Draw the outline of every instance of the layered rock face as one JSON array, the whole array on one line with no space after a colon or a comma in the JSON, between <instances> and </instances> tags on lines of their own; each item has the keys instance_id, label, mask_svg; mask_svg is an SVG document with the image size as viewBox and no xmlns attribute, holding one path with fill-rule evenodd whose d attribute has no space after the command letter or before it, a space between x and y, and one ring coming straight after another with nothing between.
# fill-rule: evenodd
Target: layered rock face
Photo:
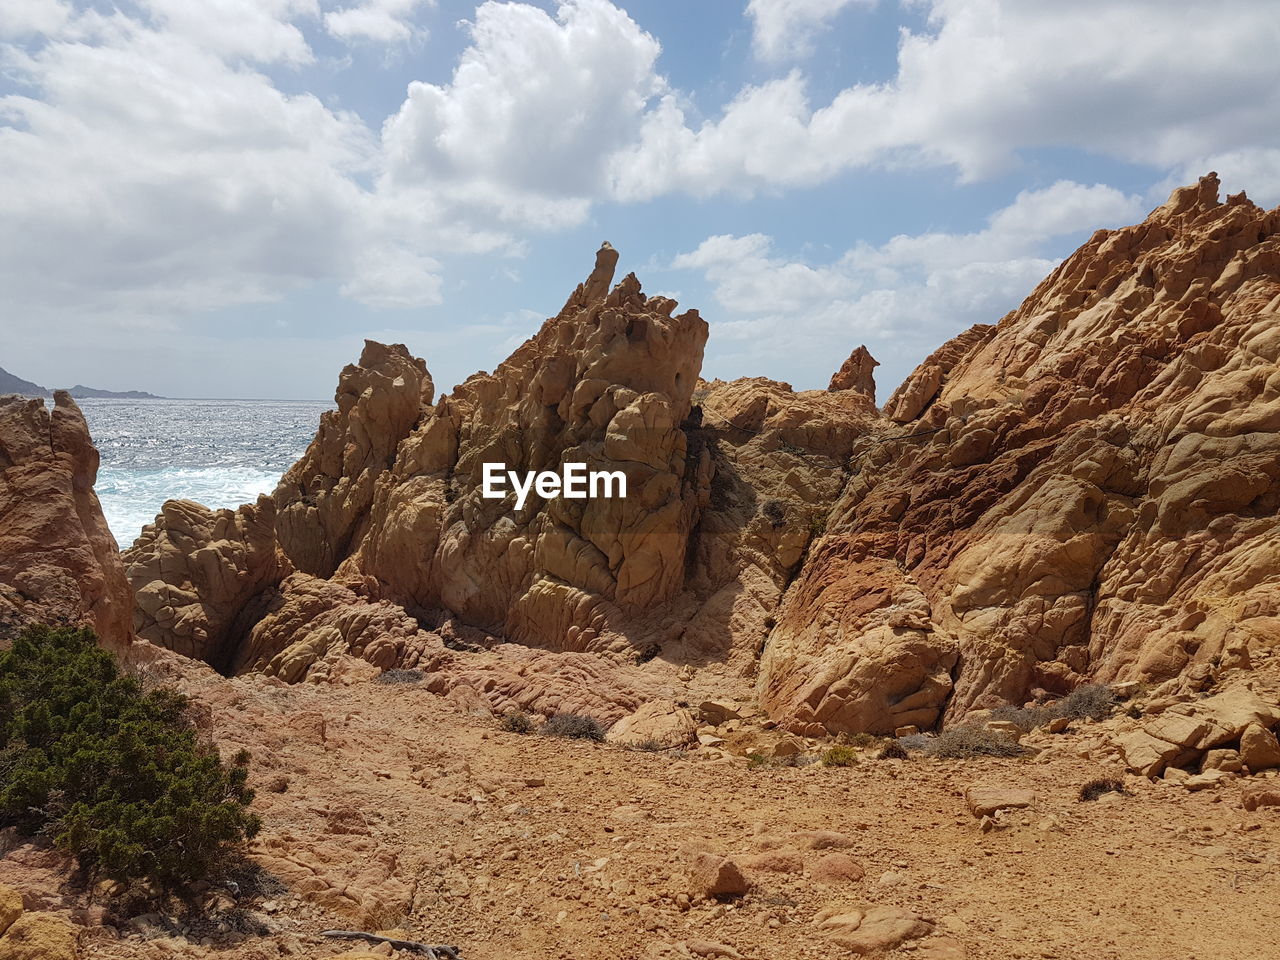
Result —
<instances>
[{"instance_id":1,"label":"layered rock face","mask_svg":"<svg viewBox=\"0 0 1280 960\"><path fill-rule=\"evenodd\" d=\"M797 730L891 730L900 723L929 726L940 717L957 718L971 709L1024 700L1036 687L1061 692L1089 679L1167 681L1200 687L1280 638L1280 282L1280 211L1264 211L1239 194L1219 203L1217 177L1177 191L1141 225L1097 233L996 326L977 326L938 350L896 391L885 412L895 425L860 446L847 487L786 602L762 664L760 691L767 709Z\"/></svg>"},{"instance_id":2,"label":"layered rock face","mask_svg":"<svg viewBox=\"0 0 1280 960\"><path fill-rule=\"evenodd\" d=\"M91 625L104 644L118 648L131 642L133 596L93 487L99 462L80 409L68 393L57 390L51 412L40 399L0 396L0 640L31 623Z\"/></svg>"}]
</instances>

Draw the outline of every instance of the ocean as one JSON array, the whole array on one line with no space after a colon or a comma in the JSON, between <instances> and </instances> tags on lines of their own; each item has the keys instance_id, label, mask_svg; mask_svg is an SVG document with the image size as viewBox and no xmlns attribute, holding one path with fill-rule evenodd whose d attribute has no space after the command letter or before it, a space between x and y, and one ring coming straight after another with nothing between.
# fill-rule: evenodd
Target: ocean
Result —
<instances>
[{"instance_id":1,"label":"ocean","mask_svg":"<svg viewBox=\"0 0 1280 960\"><path fill-rule=\"evenodd\" d=\"M282 473L300 457L316 433L321 413L334 405L323 401L86 399L78 401L102 459L96 487L109 527L123 550L132 544L145 524L152 522L166 499L192 499L212 508L234 507L273 491Z\"/></svg>"}]
</instances>

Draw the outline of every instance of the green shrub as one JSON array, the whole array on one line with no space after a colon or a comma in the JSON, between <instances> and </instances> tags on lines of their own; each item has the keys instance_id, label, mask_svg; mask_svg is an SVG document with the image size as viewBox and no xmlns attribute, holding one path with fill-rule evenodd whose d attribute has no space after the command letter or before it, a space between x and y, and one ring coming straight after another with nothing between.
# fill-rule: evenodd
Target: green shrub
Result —
<instances>
[{"instance_id":1,"label":"green shrub","mask_svg":"<svg viewBox=\"0 0 1280 960\"><path fill-rule=\"evenodd\" d=\"M145 692L138 680L121 674L114 657L97 646L90 630L35 628L22 632L0 659L0 827L12 826L25 835L48 834L59 848L73 855L88 874L120 880L145 879L169 890L208 876L260 829L259 819L247 809L254 793L246 787L248 754L243 751L226 767L213 747L200 745L186 714L187 698L167 687Z\"/></svg>"},{"instance_id":2,"label":"green shrub","mask_svg":"<svg viewBox=\"0 0 1280 960\"><path fill-rule=\"evenodd\" d=\"M858 752L855 748L844 745L836 745L824 752L821 758L822 765L829 767L845 767L856 766L858 762Z\"/></svg>"},{"instance_id":3,"label":"green shrub","mask_svg":"<svg viewBox=\"0 0 1280 960\"><path fill-rule=\"evenodd\" d=\"M551 716L541 728L540 732L545 735L573 739L583 739L599 742L604 741L604 732L596 720L589 716L574 714L564 714L558 713Z\"/></svg>"}]
</instances>

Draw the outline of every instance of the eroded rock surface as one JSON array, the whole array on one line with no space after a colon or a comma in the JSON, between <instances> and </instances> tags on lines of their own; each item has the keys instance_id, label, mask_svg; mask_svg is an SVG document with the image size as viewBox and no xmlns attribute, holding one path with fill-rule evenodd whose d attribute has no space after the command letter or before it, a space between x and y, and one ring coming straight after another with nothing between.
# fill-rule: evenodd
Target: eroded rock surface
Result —
<instances>
[{"instance_id":1,"label":"eroded rock surface","mask_svg":"<svg viewBox=\"0 0 1280 960\"><path fill-rule=\"evenodd\" d=\"M1280 369L1280 211L1264 211L1239 194L1219 203L1217 177L1212 175L1177 191L1142 224L1117 230L1100 230L995 327L977 326L934 353L893 396L885 411L896 425L858 448L851 478L785 604L762 664L761 695L768 710L797 729L890 731L904 722L922 726L1008 701L1022 703L1035 688L1064 691L1088 679L1188 682L1197 690L1274 642L1280 627Z\"/></svg>"},{"instance_id":2,"label":"eroded rock surface","mask_svg":"<svg viewBox=\"0 0 1280 960\"><path fill-rule=\"evenodd\" d=\"M80 409L67 392L56 391L52 411L40 399L0 396L0 640L31 623L91 625L104 644L119 648L131 642L133 596L94 489L99 460Z\"/></svg>"}]
</instances>

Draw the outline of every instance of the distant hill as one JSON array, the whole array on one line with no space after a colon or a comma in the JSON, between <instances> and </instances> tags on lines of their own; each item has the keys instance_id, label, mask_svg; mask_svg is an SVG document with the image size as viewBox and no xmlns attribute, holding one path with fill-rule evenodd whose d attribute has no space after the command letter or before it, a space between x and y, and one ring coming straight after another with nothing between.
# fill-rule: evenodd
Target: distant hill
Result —
<instances>
[{"instance_id":1,"label":"distant hill","mask_svg":"<svg viewBox=\"0 0 1280 960\"><path fill-rule=\"evenodd\" d=\"M69 392L76 399L95 398L144 399L163 399L159 396L143 391L114 391L98 389L81 385L70 387Z\"/></svg>"},{"instance_id":2,"label":"distant hill","mask_svg":"<svg viewBox=\"0 0 1280 960\"><path fill-rule=\"evenodd\" d=\"M15 376L0 367L0 395L7 394L17 394L36 397L51 397L51 392L39 385Z\"/></svg>"},{"instance_id":3,"label":"distant hill","mask_svg":"<svg viewBox=\"0 0 1280 960\"><path fill-rule=\"evenodd\" d=\"M16 394L33 397L50 397L53 393L46 388L16 376L0 367L0 395L9 394ZM97 398L140 399L163 399L153 394L141 391L114 391L97 389L78 384L68 390L71 396L78 399Z\"/></svg>"}]
</instances>

